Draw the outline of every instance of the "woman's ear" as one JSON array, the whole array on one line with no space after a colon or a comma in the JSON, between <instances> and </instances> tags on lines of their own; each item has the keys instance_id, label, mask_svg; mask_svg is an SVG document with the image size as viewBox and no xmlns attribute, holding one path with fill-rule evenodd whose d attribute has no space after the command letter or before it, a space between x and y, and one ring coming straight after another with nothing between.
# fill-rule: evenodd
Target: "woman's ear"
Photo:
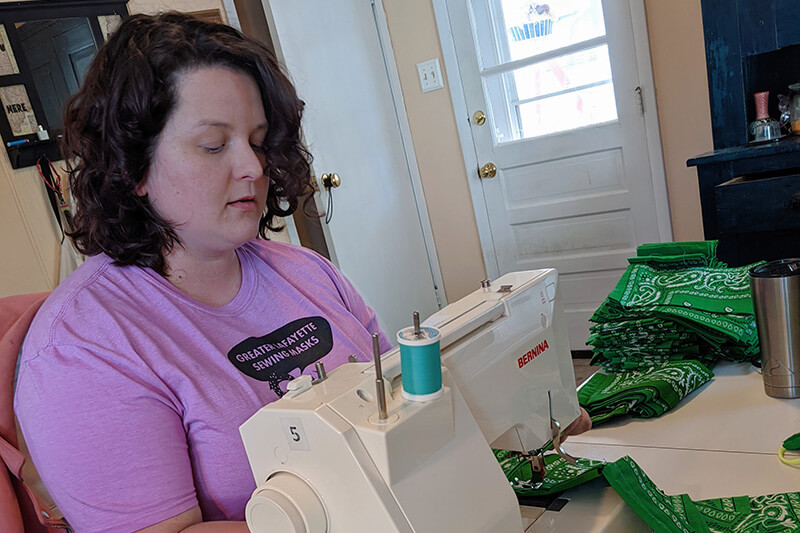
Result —
<instances>
[{"instance_id":1,"label":"woman's ear","mask_svg":"<svg viewBox=\"0 0 800 533\"><path fill-rule=\"evenodd\" d=\"M149 176L145 176L136 186L134 190L135 194L141 197L146 196L147 194L147 189L146 184Z\"/></svg>"}]
</instances>

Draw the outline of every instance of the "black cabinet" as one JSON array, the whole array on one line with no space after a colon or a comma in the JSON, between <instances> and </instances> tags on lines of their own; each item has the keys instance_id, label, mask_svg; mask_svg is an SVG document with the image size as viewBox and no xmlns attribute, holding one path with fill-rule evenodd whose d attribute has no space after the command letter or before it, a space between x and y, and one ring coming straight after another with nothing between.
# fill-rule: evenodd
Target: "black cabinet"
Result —
<instances>
[{"instance_id":1,"label":"black cabinet","mask_svg":"<svg viewBox=\"0 0 800 533\"><path fill-rule=\"evenodd\" d=\"M800 137L791 137L771 143L758 145L749 144L748 124L755 119L753 93L770 91L769 114L778 119L777 94L789 94L788 86L800 80L800 0L702 0L702 8L714 151L688 160L687 165L697 167L705 239L720 239L719 254L721 259L735 266L762 259L767 260L800 255L800 211L793 211L787 199L800 191Z\"/></svg>"},{"instance_id":2,"label":"black cabinet","mask_svg":"<svg viewBox=\"0 0 800 533\"><path fill-rule=\"evenodd\" d=\"M788 85L800 81L800 71L797 66L800 59L800 0L702 0L702 10L713 137L715 150L745 145L748 141L747 125L754 119L753 92L770 91L770 115L778 118L777 93L789 94Z\"/></svg>"},{"instance_id":3,"label":"black cabinet","mask_svg":"<svg viewBox=\"0 0 800 533\"><path fill-rule=\"evenodd\" d=\"M751 178L740 176L716 186L715 190L720 247L723 260L734 265L748 264L758 260L770 260L800 255L800 174L767 178Z\"/></svg>"}]
</instances>

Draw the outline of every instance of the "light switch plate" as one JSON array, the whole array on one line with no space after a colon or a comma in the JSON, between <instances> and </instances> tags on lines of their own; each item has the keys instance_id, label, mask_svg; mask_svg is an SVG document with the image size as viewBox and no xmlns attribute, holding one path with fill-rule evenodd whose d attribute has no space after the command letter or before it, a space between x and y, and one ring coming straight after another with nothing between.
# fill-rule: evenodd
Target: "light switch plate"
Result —
<instances>
[{"instance_id":1,"label":"light switch plate","mask_svg":"<svg viewBox=\"0 0 800 533\"><path fill-rule=\"evenodd\" d=\"M444 86L439 61L437 58L436 58L416 64L420 81L421 89L423 93L443 88Z\"/></svg>"}]
</instances>

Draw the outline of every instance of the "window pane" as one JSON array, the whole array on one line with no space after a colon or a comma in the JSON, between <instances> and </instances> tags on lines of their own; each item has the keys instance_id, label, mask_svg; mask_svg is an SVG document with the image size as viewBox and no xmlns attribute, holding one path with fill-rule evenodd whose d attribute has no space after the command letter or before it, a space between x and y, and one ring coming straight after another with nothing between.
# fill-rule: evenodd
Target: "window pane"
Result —
<instances>
[{"instance_id":1,"label":"window pane","mask_svg":"<svg viewBox=\"0 0 800 533\"><path fill-rule=\"evenodd\" d=\"M486 77L483 81L487 99L490 103L496 143L534 137L616 120L617 115L608 49L607 44L594 48L555 58L502 74Z\"/></svg>"},{"instance_id":2,"label":"window pane","mask_svg":"<svg viewBox=\"0 0 800 533\"><path fill-rule=\"evenodd\" d=\"M547 3L538 3L527 0L501 0L505 31L505 39L508 44L508 56L504 62L521 59L546 52L605 35L605 30L601 0L552 0Z\"/></svg>"},{"instance_id":3,"label":"window pane","mask_svg":"<svg viewBox=\"0 0 800 533\"><path fill-rule=\"evenodd\" d=\"M530 138L617 120L617 113L614 97L613 83L609 83L520 105L519 110L520 131L518 138Z\"/></svg>"},{"instance_id":4,"label":"window pane","mask_svg":"<svg viewBox=\"0 0 800 533\"><path fill-rule=\"evenodd\" d=\"M514 79L518 101L533 98L604 81L612 81L611 71L607 45L575 53L532 65L515 71L511 74Z\"/></svg>"}]
</instances>

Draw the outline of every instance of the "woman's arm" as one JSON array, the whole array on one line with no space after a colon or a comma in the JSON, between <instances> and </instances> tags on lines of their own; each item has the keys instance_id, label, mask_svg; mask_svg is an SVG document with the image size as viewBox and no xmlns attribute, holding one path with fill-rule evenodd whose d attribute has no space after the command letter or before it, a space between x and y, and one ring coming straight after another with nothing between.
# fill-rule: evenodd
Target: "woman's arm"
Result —
<instances>
[{"instance_id":1,"label":"woman's arm","mask_svg":"<svg viewBox=\"0 0 800 533\"><path fill-rule=\"evenodd\" d=\"M195 507L174 517L170 518L139 531L139 533L202 533L206 532L233 533L246 533L249 531L245 522L202 522L202 515L199 506Z\"/></svg>"},{"instance_id":2,"label":"woman's arm","mask_svg":"<svg viewBox=\"0 0 800 533\"><path fill-rule=\"evenodd\" d=\"M100 349L91 351L72 345L46 347L20 364L15 405L18 419L33 461L45 485L61 511L77 531L116 531L137 529L179 514L198 505L186 435L180 415L163 384L144 367L114 350Z\"/></svg>"}]
</instances>

